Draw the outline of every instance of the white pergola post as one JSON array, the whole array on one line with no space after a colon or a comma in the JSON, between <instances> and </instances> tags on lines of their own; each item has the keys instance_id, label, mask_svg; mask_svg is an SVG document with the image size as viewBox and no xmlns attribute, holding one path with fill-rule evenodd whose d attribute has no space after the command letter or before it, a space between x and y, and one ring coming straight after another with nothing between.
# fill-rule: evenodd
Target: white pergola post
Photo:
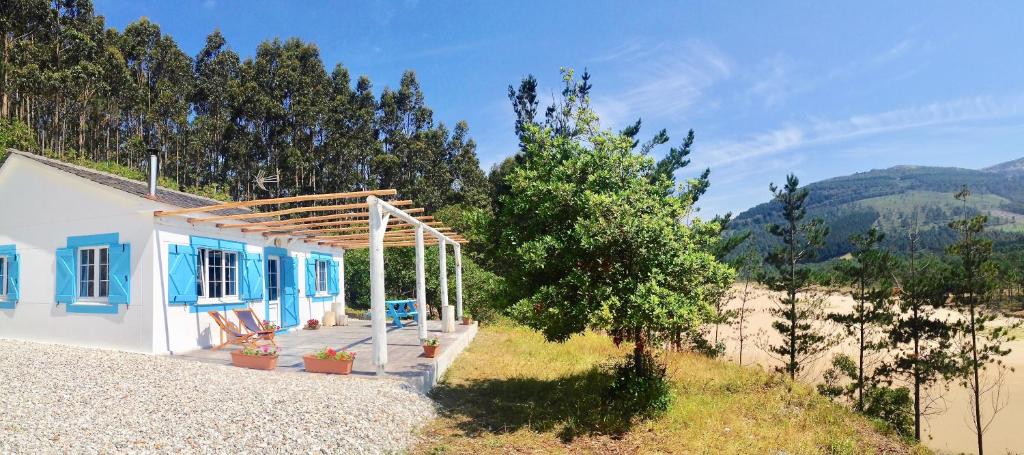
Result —
<instances>
[{"instance_id":1,"label":"white pergola post","mask_svg":"<svg viewBox=\"0 0 1024 455\"><path fill-rule=\"evenodd\" d=\"M418 324L418 335L421 341L427 340L427 330L426 323L427 317L425 275L424 254L424 231L422 226L417 226L415 233L415 261L416 283L416 305L418 313L417 326Z\"/></svg>"},{"instance_id":2,"label":"white pergola post","mask_svg":"<svg viewBox=\"0 0 1024 455\"><path fill-rule=\"evenodd\" d=\"M442 311L449 305L448 297L447 261L446 256L446 244L444 238L438 238L439 258L439 285L440 303L442 307Z\"/></svg>"},{"instance_id":3,"label":"white pergola post","mask_svg":"<svg viewBox=\"0 0 1024 455\"><path fill-rule=\"evenodd\" d=\"M455 257L455 263L456 267L455 271L456 275L455 281L456 285L456 319L461 319L463 316L463 302L462 269L461 245L456 242L453 246Z\"/></svg>"},{"instance_id":4,"label":"white pergola post","mask_svg":"<svg viewBox=\"0 0 1024 455\"><path fill-rule=\"evenodd\" d=\"M377 375L383 375L387 361L386 319L385 300L384 267L384 247L383 242L389 215L382 213L381 202L374 196L367 197L369 217L369 258L372 338L374 355L374 360Z\"/></svg>"}]
</instances>

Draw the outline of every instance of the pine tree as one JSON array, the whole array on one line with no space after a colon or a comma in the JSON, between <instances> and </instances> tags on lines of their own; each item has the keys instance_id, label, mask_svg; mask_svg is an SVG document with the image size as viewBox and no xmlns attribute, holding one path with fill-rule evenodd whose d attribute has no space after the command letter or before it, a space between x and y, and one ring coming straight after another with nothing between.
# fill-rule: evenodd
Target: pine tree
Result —
<instances>
[{"instance_id":1,"label":"pine tree","mask_svg":"<svg viewBox=\"0 0 1024 455\"><path fill-rule=\"evenodd\" d=\"M852 286L851 296L856 303L849 313L831 313L828 318L843 326L848 336L853 336L857 344L857 361L853 389L856 393L856 410L861 411L865 410L866 364L872 355L886 347L886 340L881 331L893 320L892 301L894 259L890 252L880 246L886 235L873 226L867 232L851 236L850 240L854 247L851 259L839 263L838 270L844 284Z\"/></svg>"},{"instance_id":2,"label":"pine tree","mask_svg":"<svg viewBox=\"0 0 1024 455\"><path fill-rule=\"evenodd\" d=\"M993 391L993 387L998 388L1000 384L986 384L983 372L992 368L998 374L1004 367L1001 359L1011 352L1006 344L1014 339L1009 333L1015 326L990 326L996 316L987 309L994 288L995 267L992 259L992 241L982 236L988 217L984 215L969 217L967 208L970 191L963 187L955 196L962 204L962 218L950 223L950 227L959 234L960 240L947 249L949 254L956 257L957 261L954 266L954 301L965 318L961 323L961 331L966 337L958 353L962 367L960 380L972 392L970 401L973 431L976 435L979 455L984 455L984 432L1004 404L994 400L989 416L985 416L982 409L982 396Z\"/></svg>"},{"instance_id":3,"label":"pine tree","mask_svg":"<svg viewBox=\"0 0 1024 455\"><path fill-rule=\"evenodd\" d=\"M817 218L805 223L806 211L805 204L809 191L799 187L799 180L795 175L789 174L785 186L781 188L772 183L769 188L782 213L785 224L768 224L767 231L782 242L766 256L766 268L759 280L773 291L783 293L778 300L778 306L770 312L779 319L773 322L772 326L781 336L784 341L770 347L770 352L782 359L785 364L779 369L795 379L808 362L822 355L830 345L830 338L820 332L816 324L823 316L821 300L809 295L810 273L804 264L815 258L817 249L821 247L829 229Z\"/></svg>"}]
</instances>

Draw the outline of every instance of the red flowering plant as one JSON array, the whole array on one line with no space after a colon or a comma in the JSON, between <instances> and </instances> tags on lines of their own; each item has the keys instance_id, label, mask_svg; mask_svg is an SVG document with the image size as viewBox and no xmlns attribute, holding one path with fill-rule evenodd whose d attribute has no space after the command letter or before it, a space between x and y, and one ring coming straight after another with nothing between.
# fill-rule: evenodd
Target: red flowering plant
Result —
<instances>
[{"instance_id":1,"label":"red flowering plant","mask_svg":"<svg viewBox=\"0 0 1024 455\"><path fill-rule=\"evenodd\" d=\"M262 357L267 356L277 356L278 352L276 347L269 345L255 346L257 345L245 345L241 351L241 355L254 356L258 356Z\"/></svg>"},{"instance_id":2,"label":"red flowering plant","mask_svg":"<svg viewBox=\"0 0 1024 455\"><path fill-rule=\"evenodd\" d=\"M306 328L309 329L314 330L319 328L320 326L320 321L316 319L309 319L306 324Z\"/></svg>"},{"instance_id":3,"label":"red flowering plant","mask_svg":"<svg viewBox=\"0 0 1024 455\"><path fill-rule=\"evenodd\" d=\"M316 358L323 360L352 361L356 357L356 353L354 352L342 350L337 350L328 347L320 350L315 355Z\"/></svg>"}]
</instances>

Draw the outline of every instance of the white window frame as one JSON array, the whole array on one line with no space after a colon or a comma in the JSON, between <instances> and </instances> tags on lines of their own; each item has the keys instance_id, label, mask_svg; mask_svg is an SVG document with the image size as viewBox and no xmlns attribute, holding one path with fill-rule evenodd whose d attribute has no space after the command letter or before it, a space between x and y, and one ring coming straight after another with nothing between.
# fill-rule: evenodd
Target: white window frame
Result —
<instances>
[{"instance_id":1,"label":"white window frame","mask_svg":"<svg viewBox=\"0 0 1024 455\"><path fill-rule=\"evenodd\" d=\"M108 303L109 299L110 283L109 279L110 265L110 255L109 246L95 246L79 247L76 251L76 301L88 303ZM82 276L82 271L81 256L83 251L93 251L93 261L92 273L93 291L91 295L83 296L81 292ZM106 250L107 260L106 277L101 274L100 251ZM107 284L107 295L100 297L100 283L105 280Z\"/></svg>"},{"instance_id":2,"label":"white window frame","mask_svg":"<svg viewBox=\"0 0 1024 455\"><path fill-rule=\"evenodd\" d=\"M329 278L329 268L328 261L324 260L316 260L315 265L315 282L316 296L325 296L328 294L329 284L328 282Z\"/></svg>"},{"instance_id":3,"label":"white window frame","mask_svg":"<svg viewBox=\"0 0 1024 455\"><path fill-rule=\"evenodd\" d=\"M9 260L7 256L0 256L0 301L5 301L8 297L9 265Z\"/></svg>"},{"instance_id":4,"label":"white window frame","mask_svg":"<svg viewBox=\"0 0 1024 455\"><path fill-rule=\"evenodd\" d=\"M198 304L214 304L239 303L239 274L238 265L239 254L237 251L229 250L223 250L212 248L199 248L197 251L198 262L197 267L197 282ZM222 258L220 266L221 280L216 284L221 287L221 297L209 297L210 291L208 256L210 252L218 252L222 254ZM229 256L234 257L234 293L227 294L228 282L228 272Z\"/></svg>"}]
</instances>

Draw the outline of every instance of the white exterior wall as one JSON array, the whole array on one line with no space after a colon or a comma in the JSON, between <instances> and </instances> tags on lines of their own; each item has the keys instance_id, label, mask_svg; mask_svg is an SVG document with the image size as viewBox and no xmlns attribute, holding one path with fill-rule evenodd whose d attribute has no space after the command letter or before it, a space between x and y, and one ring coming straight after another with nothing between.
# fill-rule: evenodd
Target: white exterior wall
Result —
<instances>
[{"instance_id":1,"label":"white exterior wall","mask_svg":"<svg viewBox=\"0 0 1024 455\"><path fill-rule=\"evenodd\" d=\"M0 337L4 338L69 344L145 352L150 352L153 341L149 322L153 312L151 300L145 298L145 289L152 287L146 278L151 273L144 258L153 255L148 243L153 223L152 210L158 208L158 204L72 175L27 158L15 154L8 157L0 177L0 244L14 244L21 257L20 276L20 298L14 309L0 309ZM64 304L56 305L56 249L65 247L69 236L115 233L119 233L119 242L131 244L130 306L118 305L118 314L69 313Z\"/></svg>"},{"instance_id":2,"label":"white exterior wall","mask_svg":"<svg viewBox=\"0 0 1024 455\"><path fill-rule=\"evenodd\" d=\"M162 303L154 317L152 330L155 334L152 352L182 352L214 346L221 343L221 334L219 328L205 310L193 313L188 305L167 305L168 296L167 283L168 255L169 245L189 245L191 235L245 243L247 252L261 254L266 261L265 247L277 247L286 249L295 260L297 274L299 326L292 330L300 330L308 319L321 319L326 311L330 310L334 300L342 300L341 295L317 303L305 293L306 286L305 261L314 251L333 255L336 261L341 259L341 251L314 247L301 241L279 237L281 244L275 245L273 239L268 239L258 233L243 233L236 229L218 229L212 223L192 225L180 217L157 218L154 239L159 246L159 254L152 258L154 270L158 270L151 299ZM250 306L261 319L266 319L266 305L264 300L250 302ZM234 314L229 310L226 315L231 322L238 323Z\"/></svg>"}]
</instances>

